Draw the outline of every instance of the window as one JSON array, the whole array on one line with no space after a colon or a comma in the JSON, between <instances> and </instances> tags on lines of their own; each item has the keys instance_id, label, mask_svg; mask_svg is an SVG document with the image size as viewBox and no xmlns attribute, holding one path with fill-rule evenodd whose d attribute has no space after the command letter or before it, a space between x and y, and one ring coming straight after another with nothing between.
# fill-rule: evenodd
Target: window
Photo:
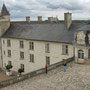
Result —
<instances>
[{"instance_id":1,"label":"window","mask_svg":"<svg viewBox=\"0 0 90 90\"><path fill-rule=\"evenodd\" d=\"M5 44L5 40L3 40L3 44Z\"/></svg>"},{"instance_id":2,"label":"window","mask_svg":"<svg viewBox=\"0 0 90 90\"><path fill-rule=\"evenodd\" d=\"M29 46L30 50L34 50L34 42L29 42Z\"/></svg>"},{"instance_id":3,"label":"window","mask_svg":"<svg viewBox=\"0 0 90 90\"><path fill-rule=\"evenodd\" d=\"M46 65L50 65L50 57L46 56Z\"/></svg>"},{"instance_id":4,"label":"window","mask_svg":"<svg viewBox=\"0 0 90 90\"><path fill-rule=\"evenodd\" d=\"M7 40L7 46L10 47L11 45L11 44L10 40Z\"/></svg>"},{"instance_id":5,"label":"window","mask_svg":"<svg viewBox=\"0 0 90 90\"><path fill-rule=\"evenodd\" d=\"M3 52L5 56L5 51L3 51Z\"/></svg>"},{"instance_id":6,"label":"window","mask_svg":"<svg viewBox=\"0 0 90 90\"><path fill-rule=\"evenodd\" d=\"M6 67L6 63L4 63L5 68Z\"/></svg>"},{"instance_id":7,"label":"window","mask_svg":"<svg viewBox=\"0 0 90 90\"><path fill-rule=\"evenodd\" d=\"M90 48L88 51L88 59L90 59Z\"/></svg>"},{"instance_id":8,"label":"window","mask_svg":"<svg viewBox=\"0 0 90 90\"><path fill-rule=\"evenodd\" d=\"M47 44L49 43L45 44L45 52L48 53L50 52L49 44Z\"/></svg>"},{"instance_id":9,"label":"window","mask_svg":"<svg viewBox=\"0 0 90 90\"><path fill-rule=\"evenodd\" d=\"M24 48L24 44L23 41L20 41L20 48Z\"/></svg>"},{"instance_id":10,"label":"window","mask_svg":"<svg viewBox=\"0 0 90 90\"><path fill-rule=\"evenodd\" d=\"M10 61L8 61L8 65L12 65L12 62Z\"/></svg>"},{"instance_id":11,"label":"window","mask_svg":"<svg viewBox=\"0 0 90 90\"><path fill-rule=\"evenodd\" d=\"M34 54L30 54L30 62L34 63Z\"/></svg>"},{"instance_id":12,"label":"window","mask_svg":"<svg viewBox=\"0 0 90 90\"><path fill-rule=\"evenodd\" d=\"M8 50L8 57L11 57L11 50Z\"/></svg>"},{"instance_id":13,"label":"window","mask_svg":"<svg viewBox=\"0 0 90 90\"><path fill-rule=\"evenodd\" d=\"M24 64L21 64L20 68L23 70L24 70Z\"/></svg>"},{"instance_id":14,"label":"window","mask_svg":"<svg viewBox=\"0 0 90 90\"><path fill-rule=\"evenodd\" d=\"M67 55L68 53L68 45L63 45L62 48L62 54Z\"/></svg>"},{"instance_id":15,"label":"window","mask_svg":"<svg viewBox=\"0 0 90 90\"><path fill-rule=\"evenodd\" d=\"M20 52L20 59L24 59L24 52Z\"/></svg>"},{"instance_id":16,"label":"window","mask_svg":"<svg viewBox=\"0 0 90 90\"><path fill-rule=\"evenodd\" d=\"M79 50L78 53L78 58L83 59L84 59L84 54L83 50Z\"/></svg>"}]
</instances>

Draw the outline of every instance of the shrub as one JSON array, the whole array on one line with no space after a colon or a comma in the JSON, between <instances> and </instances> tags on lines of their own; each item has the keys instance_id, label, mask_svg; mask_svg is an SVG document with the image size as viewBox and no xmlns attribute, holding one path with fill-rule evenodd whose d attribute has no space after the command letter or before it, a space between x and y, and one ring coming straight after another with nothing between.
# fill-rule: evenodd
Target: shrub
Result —
<instances>
[{"instance_id":1,"label":"shrub","mask_svg":"<svg viewBox=\"0 0 90 90\"><path fill-rule=\"evenodd\" d=\"M10 65L7 65L6 68L9 72L10 70L10 69L14 66Z\"/></svg>"},{"instance_id":2,"label":"shrub","mask_svg":"<svg viewBox=\"0 0 90 90\"><path fill-rule=\"evenodd\" d=\"M24 69L18 69L18 73L20 73L20 76L23 71L24 73Z\"/></svg>"}]
</instances>

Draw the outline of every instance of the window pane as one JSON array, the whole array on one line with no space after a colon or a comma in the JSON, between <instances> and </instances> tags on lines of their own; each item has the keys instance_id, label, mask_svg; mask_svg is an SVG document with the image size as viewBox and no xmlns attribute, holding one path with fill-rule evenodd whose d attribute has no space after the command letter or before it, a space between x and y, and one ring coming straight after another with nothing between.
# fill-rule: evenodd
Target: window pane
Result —
<instances>
[{"instance_id":1,"label":"window pane","mask_svg":"<svg viewBox=\"0 0 90 90\"><path fill-rule=\"evenodd\" d=\"M7 40L7 46L10 47L11 45L11 44L10 40Z\"/></svg>"},{"instance_id":2,"label":"window pane","mask_svg":"<svg viewBox=\"0 0 90 90\"><path fill-rule=\"evenodd\" d=\"M23 41L20 41L20 48L24 48L24 44Z\"/></svg>"},{"instance_id":3,"label":"window pane","mask_svg":"<svg viewBox=\"0 0 90 90\"><path fill-rule=\"evenodd\" d=\"M78 53L78 58L83 59L84 59L84 52L81 50L79 50Z\"/></svg>"},{"instance_id":4,"label":"window pane","mask_svg":"<svg viewBox=\"0 0 90 90\"><path fill-rule=\"evenodd\" d=\"M67 55L68 53L68 45L62 45L62 54L63 54Z\"/></svg>"},{"instance_id":5,"label":"window pane","mask_svg":"<svg viewBox=\"0 0 90 90\"><path fill-rule=\"evenodd\" d=\"M46 56L46 64L49 65L50 65L50 57Z\"/></svg>"},{"instance_id":6,"label":"window pane","mask_svg":"<svg viewBox=\"0 0 90 90\"><path fill-rule=\"evenodd\" d=\"M8 61L8 65L12 65L12 62L10 61Z\"/></svg>"},{"instance_id":7,"label":"window pane","mask_svg":"<svg viewBox=\"0 0 90 90\"><path fill-rule=\"evenodd\" d=\"M20 52L20 59L24 59L24 52Z\"/></svg>"},{"instance_id":8,"label":"window pane","mask_svg":"<svg viewBox=\"0 0 90 90\"><path fill-rule=\"evenodd\" d=\"M33 62L34 64L34 54L30 54L30 62Z\"/></svg>"},{"instance_id":9,"label":"window pane","mask_svg":"<svg viewBox=\"0 0 90 90\"><path fill-rule=\"evenodd\" d=\"M25 70L24 69L24 64L21 64L21 69Z\"/></svg>"},{"instance_id":10,"label":"window pane","mask_svg":"<svg viewBox=\"0 0 90 90\"><path fill-rule=\"evenodd\" d=\"M90 48L88 51L88 59L90 59Z\"/></svg>"},{"instance_id":11,"label":"window pane","mask_svg":"<svg viewBox=\"0 0 90 90\"><path fill-rule=\"evenodd\" d=\"M48 53L50 52L50 49L49 44L45 44L45 52Z\"/></svg>"},{"instance_id":12,"label":"window pane","mask_svg":"<svg viewBox=\"0 0 90 90\"><path fill-rule=\"evenodd\" d=\"M8 57L11 57L11 50L8 50Z\"/></svg>"},{"instance_id":13,"label":"window pane","mask_svg":"<svg viewBox=\"0 0 90 90\"><path fill-rule=\"evenodd\" d=\"M3 39L3 44L5 44L5 41Z\"/></svg>"},{"instance_id":14,"label":"window pane","mask_svg":"<svg viewBox=\"0 0 90 90\"><path fill-rule=\"evenodd\" d=\"M34 42L29 42L29 48L30 50L34 50Z\"/></svg>"}]
</instances>

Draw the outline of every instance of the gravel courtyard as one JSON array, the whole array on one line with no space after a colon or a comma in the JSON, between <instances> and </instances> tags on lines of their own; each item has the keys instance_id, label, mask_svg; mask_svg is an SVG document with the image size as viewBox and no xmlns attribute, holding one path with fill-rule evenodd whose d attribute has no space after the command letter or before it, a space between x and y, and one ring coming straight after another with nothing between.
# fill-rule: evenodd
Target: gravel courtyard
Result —
<instances>
[{"instance_id":1,"label":"gravel courtyard","mask_svg":"<svg viewBox=\"0 0 90 90\"><path fill-rule=\"evenodd\" d=\"M67 65L67 72L63 72L63 66L62 66L51 71L49 71L47 75L45 74L41 74L43 75L37 76L32 78L21 82L7 87L0 89L1 90L90 90L90 65L86 65L76 64L73 62Z\"/></svg>"}]
</instances>

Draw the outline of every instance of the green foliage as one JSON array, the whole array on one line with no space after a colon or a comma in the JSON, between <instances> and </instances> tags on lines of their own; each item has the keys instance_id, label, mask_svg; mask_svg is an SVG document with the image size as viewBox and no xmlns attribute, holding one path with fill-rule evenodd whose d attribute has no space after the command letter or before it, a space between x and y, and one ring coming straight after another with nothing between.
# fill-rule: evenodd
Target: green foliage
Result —
<instances>
[{"instance_id":1,"label":"green foliage","mask_svg":"<svg viewBox=\"0 0 90 90\"><path fill-rule=\"evenodd\" d=\"M7 65L6 68L8 70L9 70L14 66L10 65Z\"/></svg>"},{"instance_id":2,"label":"green foliage","mask_svg":"<svg viewBox=\"0 0 90 90\"><path fill-rule=\"evenodd\" d=\"M90 24L90 21L87 23Z\"/></svg>"},{"instance_id":3,"label":"green foliage","mask_svg":"<svg viewBox=\"0 0 90 90\"><path fill-rule=\"evenodd\" d=\"M18 73L22 74L20 73L24 72L24 69L18 69Z\"/></svg>"}]
</instances>

